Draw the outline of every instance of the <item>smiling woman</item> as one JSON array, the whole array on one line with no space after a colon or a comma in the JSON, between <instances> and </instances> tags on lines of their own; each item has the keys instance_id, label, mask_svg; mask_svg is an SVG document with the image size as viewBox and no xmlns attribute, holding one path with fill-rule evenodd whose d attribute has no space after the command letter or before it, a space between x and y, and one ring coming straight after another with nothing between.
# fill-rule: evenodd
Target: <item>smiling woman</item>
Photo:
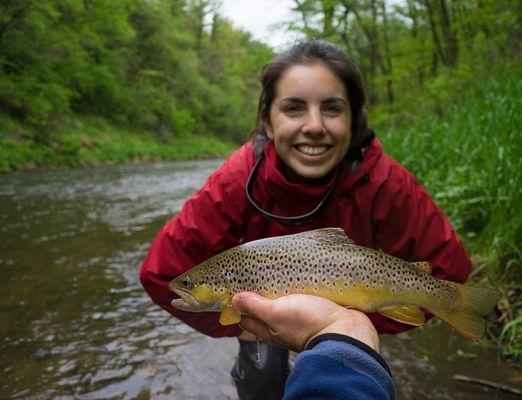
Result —
<instances>
[{"instance_id":1,"label":"smiling woman","mask_svg":"<svg viewBox=\"0 0 522 400\"><path fill-rule=\"evenodd\" d=\"M221 326L217 312L187 313L196 301L183 285L183 273L223 251L246 242L328 227L339 227L358 245L376 249L411 262L426 261L430 263L430 274L439 279L462 282L466 280L471 264L457 236L444 215L411 174L385 153L367 126L364 108L365 96L358 71L345 53L330 42L306 41L297 44L268 63L261 76L262 88L253 138L227 159L225 163L209 177L203 188L186 202L181 212L170 221L156 238L141 269L142 283L155 302L170 313L201 332L217 337L239 336L240 352L232 373L241 399L281 399L288 370L288 351L265 344L261 346L262 362L256 362L257 347L248 342L249 336L236 324ZM371 313L370 318L378 332L396 333L411 328L384 316ZM269 260L261 260L256 271L256 287L267 288ZM322 270L325 266L301 255L303 265ZM215 299L216 293L199 293L197 297ZM233 266L241 262L239 255L226 261ZM167 286L176 276L181 278L181 285Z\"/></svg>"},{"instance_id":2,"label":"smiling woman","mask_svg":"<svg viewBox=\"0 0 522 400\"><path fill-rule=\"evenodd\" d=\"M277 87L276 97L270 108L269 118L264 121L264 125L268 138L274 141L275 148L277 153L294 174L303 178L316 179L323 177L335 167L346 155L351 140L351 112L345 87L342 82L328 67L321 63L316 63L308 65L297 65L287 70L281 78Z\"/></svg>"}]
</instances>

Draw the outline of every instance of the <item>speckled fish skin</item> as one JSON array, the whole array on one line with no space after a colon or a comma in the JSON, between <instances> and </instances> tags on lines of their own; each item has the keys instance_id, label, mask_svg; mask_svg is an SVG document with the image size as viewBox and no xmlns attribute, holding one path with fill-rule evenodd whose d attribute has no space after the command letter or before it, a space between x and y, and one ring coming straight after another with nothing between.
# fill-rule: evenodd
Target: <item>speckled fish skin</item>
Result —
<instances>
[{"instance_id":1,"label":"speckled fish skin","mask_svg":"<svg viewBox=\"0 0 522 400\"><path fill-rule=\"evenodd\" d=\"M423 307L453 326L461 333L473 339L478 338L484 329L484 315L492 309L500 293L493 289L469 287L471 298L463 292L464 285L436 279L429 275L429 263L410 263L376 250L356 245L339 228L326 228L307 232L258 240L240 245L218 254L174 279L168 286L183 298L172 302L172 306L189 311L223 311L221 322L225 324L236 322L240 318L231 308L231 299L234 294L244 291L252 291L270 298L275 298L289 294L310 294L325 297L341 305L358 309L365 312L378 311L393 319L414 325L421 325L425 318L417 307ZM471 305L473 317L471 322L468 310L456 320L451 315L460 313L462 307L468 302L477 303Z\"/></svg>"}]
</instances>

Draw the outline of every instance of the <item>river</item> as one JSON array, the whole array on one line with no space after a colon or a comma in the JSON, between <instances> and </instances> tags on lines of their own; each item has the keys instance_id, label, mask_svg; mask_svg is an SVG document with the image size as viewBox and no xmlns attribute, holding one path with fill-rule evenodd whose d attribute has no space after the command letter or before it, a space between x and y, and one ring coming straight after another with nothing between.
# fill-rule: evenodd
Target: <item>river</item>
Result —
<instances>
[{"instance_id":1,"label":"river","mask_svg":"<svg viewBox=\"0 0 522 400\"><path fill-rule=\"evenodd\" d=\"M179 211L185 199L198 188L221 160L116 166L68 170L23 172L0 175L0 399L237 399L235 387L229 375L238 346L235 339L212 339L195 332L154 305L143 290L138 279L139 266L156 234L168 219ZM521 374L484 344L467 341L442 324L431 322L410 334L382 337L382 354L391 366L399 399L512 399L516 396L479 386L455 381L451 378L457 373L522 388Z\"/></svg>"}]
</instances>

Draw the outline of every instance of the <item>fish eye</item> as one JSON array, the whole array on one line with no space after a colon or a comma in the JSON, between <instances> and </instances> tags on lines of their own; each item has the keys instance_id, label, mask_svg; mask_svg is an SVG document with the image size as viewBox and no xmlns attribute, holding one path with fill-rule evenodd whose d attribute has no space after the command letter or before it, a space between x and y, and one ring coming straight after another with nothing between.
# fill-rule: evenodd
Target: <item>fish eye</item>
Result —
<instances>
[{"instance_id":1,"label":"fish eye","mask_svg":"<svg viewBox=\"0 0 522 400\"><path fill-rule=\"evenodd\" d=\"M189 287L190 283L190 279L188 278L184 278L186 279L183 279L181 283L183 287Z\"/></svg>"}]
</instances>

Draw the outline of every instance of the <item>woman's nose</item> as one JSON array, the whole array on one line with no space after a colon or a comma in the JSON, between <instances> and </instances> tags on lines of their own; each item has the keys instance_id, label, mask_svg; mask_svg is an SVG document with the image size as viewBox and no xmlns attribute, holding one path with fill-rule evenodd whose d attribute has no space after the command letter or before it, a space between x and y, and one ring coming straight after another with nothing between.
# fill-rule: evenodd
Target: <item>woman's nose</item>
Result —
<instances>
[{"instance_id":1,"label":"woman's nose","mask_svg":"<svg viewBox=\"0 0 522 400\"><path fill-rule=\"evenodd\" d=\"M307 133L316 134L320 133L324 133L324 128L323 119L320 110L311 109L308 113L303 130Z\"/></svg>"}]
</instances>

